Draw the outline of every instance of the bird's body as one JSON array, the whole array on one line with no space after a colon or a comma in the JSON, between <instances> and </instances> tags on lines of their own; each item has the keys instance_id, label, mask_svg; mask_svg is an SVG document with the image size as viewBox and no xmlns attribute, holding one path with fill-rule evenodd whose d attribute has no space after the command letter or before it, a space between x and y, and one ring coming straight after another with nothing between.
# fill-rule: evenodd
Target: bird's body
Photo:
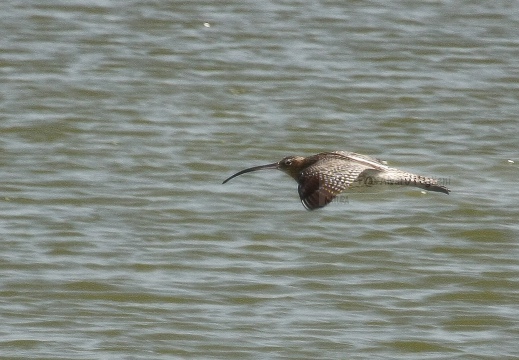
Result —
<instances>
[{"instance_id":1,"label":"bird's body","mask_svg":"<svg viewBox=\"0 0 519 360\"><path fill-rule=\"evenodd\" d=\"M323 207L329 203L341 192L350 188L384 185L402 185L413 186L432 191L442 192L448 194L449 190L444 186L438 184L437 180L389 167L377 159L370 156L344 151L335 151L320 153L309 157L293 156L286 157L276 163L249 168L241 171L226 179L223 184L235 177L248 172L265 169L279 169L294 178L298 184L298 190L302 203L308 210L312 210Z\"/></svg>"}]
</instances>

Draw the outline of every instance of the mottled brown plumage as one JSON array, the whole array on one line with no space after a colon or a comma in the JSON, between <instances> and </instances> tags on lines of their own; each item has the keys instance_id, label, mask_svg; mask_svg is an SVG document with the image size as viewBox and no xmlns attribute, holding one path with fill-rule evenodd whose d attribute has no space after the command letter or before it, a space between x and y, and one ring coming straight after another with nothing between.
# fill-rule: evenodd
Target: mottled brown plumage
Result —
<instances>
[{"instance_id":1,"label":"mottled brown plumage","mask_svg":"<svg viewBox=\"0 0 519 360\"><path fill-rule=\"evenodd\" d=\"M312 210L323 207L329 203L340 193L349 188L382 185L402 185L413 186L432 191L442 192L448 194L449 190L445 186L439 185L435 179L413 174L393 168L388 167L379 160L372 157L351 152L337 151L322 153L307 157L295 156L288 156L275 163L248 168L235 174L223 181L224 184L231 179L245 173L265 169L280 169L295 179L298 184L298 190L301 201L307 210Z\"/></svg>"}]
</instances>

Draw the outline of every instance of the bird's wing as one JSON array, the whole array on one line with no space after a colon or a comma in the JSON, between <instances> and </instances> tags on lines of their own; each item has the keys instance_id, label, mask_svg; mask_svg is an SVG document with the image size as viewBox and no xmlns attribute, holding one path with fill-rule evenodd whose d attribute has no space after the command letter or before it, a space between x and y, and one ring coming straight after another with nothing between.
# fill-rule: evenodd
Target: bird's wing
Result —
<instances>
[{"instance_id":1,"label":"bird's wing","mask_svg":"<svg viewBox=\"0 0 519 360\"><path fill-rule=\"evenodd\" d=\"M298 188L299 195L302 203L308 210L312 210L323 207L329 203L340 193L347 188L358 179L359 175L366 169L372 169L373 167L361 162L353 161L336 157L326 157L301 171L298 180L299 185Z\"/></svg>"},{"instance_id":2,"label":"bird's wing","mask_svg":"<svg viewBox=\"0 0 519 360\"><path fill-rule=\"evenodd\" d=\"M334 154L337 156L351 161L360 163L365 165L370 168L381 170L387 170L389 167L380 160L376 158L366 155L356 153L352 152L339 151L335 151L330 154Z\"/></svg>"},{"instance_id":3,"label":"bird's wing","mask_svg":"<svg viewBox=\"0 0 519 360\"><path fill-rule=\"evenodd\" d=\"M379 160L370 156L350 152L338 151L330 153L367 166L366 171L362 172L356 180L356 184L369 186L377 184L392 185L406 185L415 186L427 190L441 192L449 194L450 190L445 186L438 183L438 180L431 178L414 174L389 167Z\"/></svg>"}]
</instances>

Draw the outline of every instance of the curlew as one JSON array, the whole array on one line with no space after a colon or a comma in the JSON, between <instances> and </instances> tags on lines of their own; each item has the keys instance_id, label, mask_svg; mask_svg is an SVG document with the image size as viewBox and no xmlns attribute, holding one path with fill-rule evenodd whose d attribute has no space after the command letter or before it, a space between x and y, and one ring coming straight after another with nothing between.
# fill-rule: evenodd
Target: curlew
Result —
<instances>
[{"instance_id":1,"label":"curlew","mask_svg":"<svg viewBox=\"0 0 519 360\"><path fill-rule=\"evenodd\" d=\"M298 184L298 192L303 205L308 211L324 207L343 191L351 188L384 185L399 185L412 186L431 191L442 192L447 194L451 191L434 179L389 167L376 158L352 152L335 151L320 153L309 157L289 156L275 163L248 168L238 172L223 181L224 184L235 177L249 172L266 169L278 169L290 175Z\"/></svg>"}]
</instances>

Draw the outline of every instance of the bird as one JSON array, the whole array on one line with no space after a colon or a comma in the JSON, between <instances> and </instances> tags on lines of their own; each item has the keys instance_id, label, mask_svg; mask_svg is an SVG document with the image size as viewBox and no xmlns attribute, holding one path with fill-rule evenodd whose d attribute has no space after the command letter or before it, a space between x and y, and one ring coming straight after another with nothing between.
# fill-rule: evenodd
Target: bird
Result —
<instances>
[{"instance_id":1,"label":"bird","mask_svg":"<svg viewBox=\"0 0 519 360\"><path fill-rule=\"evenodd\" d=\"M222 184L242 174L265 169L275 169L280 170L292 177L298 184L298 193L303 206L308 210L313 210L321 208L329 204L339 194L347 189L351 189L383 185L404 185L417 187L426 190L449 194L450 190L446 187L439 184L438 180L389 167L377 158L353 152L339 151L330 151L306 157L300 156L288 156L275 163L251 167L240 171L225 179Z\"/></svg>"}]
</instances>

